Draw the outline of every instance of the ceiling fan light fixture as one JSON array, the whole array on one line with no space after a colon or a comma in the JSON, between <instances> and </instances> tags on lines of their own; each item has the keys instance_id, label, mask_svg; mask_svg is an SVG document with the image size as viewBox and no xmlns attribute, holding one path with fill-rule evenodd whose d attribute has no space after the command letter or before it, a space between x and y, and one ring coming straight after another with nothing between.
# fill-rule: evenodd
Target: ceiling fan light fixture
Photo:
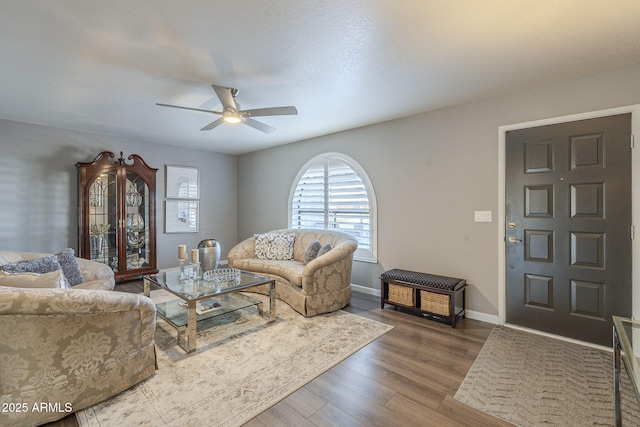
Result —
<instances>
[{"instance_id":1,"label":"ceiling fan light fixture","mask_svg":"<svg viewBox=\"0 0 640 427\"><path fill-rule=\"evenodd\" d=\"M228 123L240 123L242 120L241 116L235 111L229 110L225 110L223 113L223 120Z\"/></svg>"},{"instance_id":2,"label":"ceiling fan light fixture","mask_svg":"<svg viewBox=\"0 0 640 427\"><path fill-rule=\"evenodd\" d=\"M238 95L238 89L224 87L213 84L211 85L222 105L222 111L216 111L199 108L195 108L161 103L156 103L156 105L182 109L206 113L222 116L211 122L202 128L201 131L209 131L219 126L224 123L235 124L244 124L266 134L272 133L276 129L266 124L256 120L252 117L273 116L297 115L298 112L295 106L271 107L243 110L234 98Z\"/></svg>"}]
</instances>

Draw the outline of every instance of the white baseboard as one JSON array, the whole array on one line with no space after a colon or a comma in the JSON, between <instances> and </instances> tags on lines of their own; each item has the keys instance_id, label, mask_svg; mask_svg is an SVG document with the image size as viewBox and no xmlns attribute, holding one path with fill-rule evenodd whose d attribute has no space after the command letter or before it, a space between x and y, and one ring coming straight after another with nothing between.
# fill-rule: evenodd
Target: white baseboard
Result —
<instances>
[{"instance_id":1,"label":"white baseboard","mask_svg":"<svg viewBox=\"0 0 640 427\"><path fill-rule=\"evenodd\" d=\"M350 285L353 291L380 297L381 295L380 289L376 289L364 286L351 283Z\"/></svg>"},{"instance_id":2,"label":"white baseboard","mask_svg":"<svg viewBox=\"0 0 640 427\"><path fill-rule=\"evenodd\" d=\"M467 318L493 324L498 324L498 320L499 320L497 315L492 315L467 309L465 314ZM354 292L357 292L375 296L380 297L381 293L380 289L376 289L351 283L351 287Z\"/></svg>"},{"instance_id":3,"label":"white baseboard","mask_svg":"<svg viewBox=\"0 0 640 427\"><path fill-rule=\"evenodd\" d=\"M466 312L466 318L480 321L496 325L499 324L499 319L497 315L492 315L488 314L467 309Z\"/></svg>"}]
</instances>

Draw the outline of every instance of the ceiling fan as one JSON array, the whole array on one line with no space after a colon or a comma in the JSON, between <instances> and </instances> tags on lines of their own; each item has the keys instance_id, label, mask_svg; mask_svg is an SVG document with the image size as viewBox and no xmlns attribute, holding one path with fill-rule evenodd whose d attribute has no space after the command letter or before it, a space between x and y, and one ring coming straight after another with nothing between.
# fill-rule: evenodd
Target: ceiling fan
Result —
<instances>
[{"instance_id":1,"label":"ceiling fan","mask_svg":"<svg viewBox=\"0 0 640 427\"><path fill-rule=\"evenodd\" d=\"M217 111L188 107L159 103L155 105L209 113L222 116L202 128L201 131L210 130L224 123L242 123L260 131L266 133L271 133L277 129L251 118L252 117L286 115L297 115L297 110L295 106L271 107L245 110L241 110L239 104L234 101L239 92L239 89L225 87L211 84L222 105L223 111Z\"/></svg>"}]
</instances>

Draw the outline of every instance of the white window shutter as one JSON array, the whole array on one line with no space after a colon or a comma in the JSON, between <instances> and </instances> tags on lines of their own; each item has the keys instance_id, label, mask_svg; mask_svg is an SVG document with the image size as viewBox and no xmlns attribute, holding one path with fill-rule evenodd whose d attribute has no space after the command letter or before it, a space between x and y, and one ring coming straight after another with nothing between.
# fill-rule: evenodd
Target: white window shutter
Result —
<instances>
[{"instance_id":1,"label":"white window shutter","mask_svg":"<svg viewBox=\"0 0 640 427\"><path fill-rule=\"evenodd\" d=\"M320 158L310 164L298 181L292 195L291 206L291 218L290 223L292 228L305 228L332 229L344 232L354 236L358 242L361 249L370 249L371 243L371 217L369 197L367 193L367 189L360 176L346 162L336 158Z\"/></svg>"}]
</instances>

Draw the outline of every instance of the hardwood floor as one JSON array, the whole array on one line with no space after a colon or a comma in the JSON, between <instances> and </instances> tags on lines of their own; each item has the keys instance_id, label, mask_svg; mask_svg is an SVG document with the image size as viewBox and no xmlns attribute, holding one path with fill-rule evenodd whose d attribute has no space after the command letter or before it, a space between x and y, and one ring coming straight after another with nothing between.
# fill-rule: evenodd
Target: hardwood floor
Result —
<instances>
[{"instance_id":1,"label":"hardwood floor","mask_svg":"<svg viewBox=\"0 0 640 427\"><path fill-rule=\"evenodd\" d=\"M351 303L345 311L395 326L392 330L247 423L245 427L320 426L509 426L512 425L456 401L453 397L494 325L467 319L460 320L454 330L448 325L396 310L389 306L382 311L378 297L354 292ZM116 290L128 292L142 292L142 281L133 281L117 285ZM77 427L76 416L72 414L61 420L46 425L50 427Z\"/></svg>"}]
</instances>

